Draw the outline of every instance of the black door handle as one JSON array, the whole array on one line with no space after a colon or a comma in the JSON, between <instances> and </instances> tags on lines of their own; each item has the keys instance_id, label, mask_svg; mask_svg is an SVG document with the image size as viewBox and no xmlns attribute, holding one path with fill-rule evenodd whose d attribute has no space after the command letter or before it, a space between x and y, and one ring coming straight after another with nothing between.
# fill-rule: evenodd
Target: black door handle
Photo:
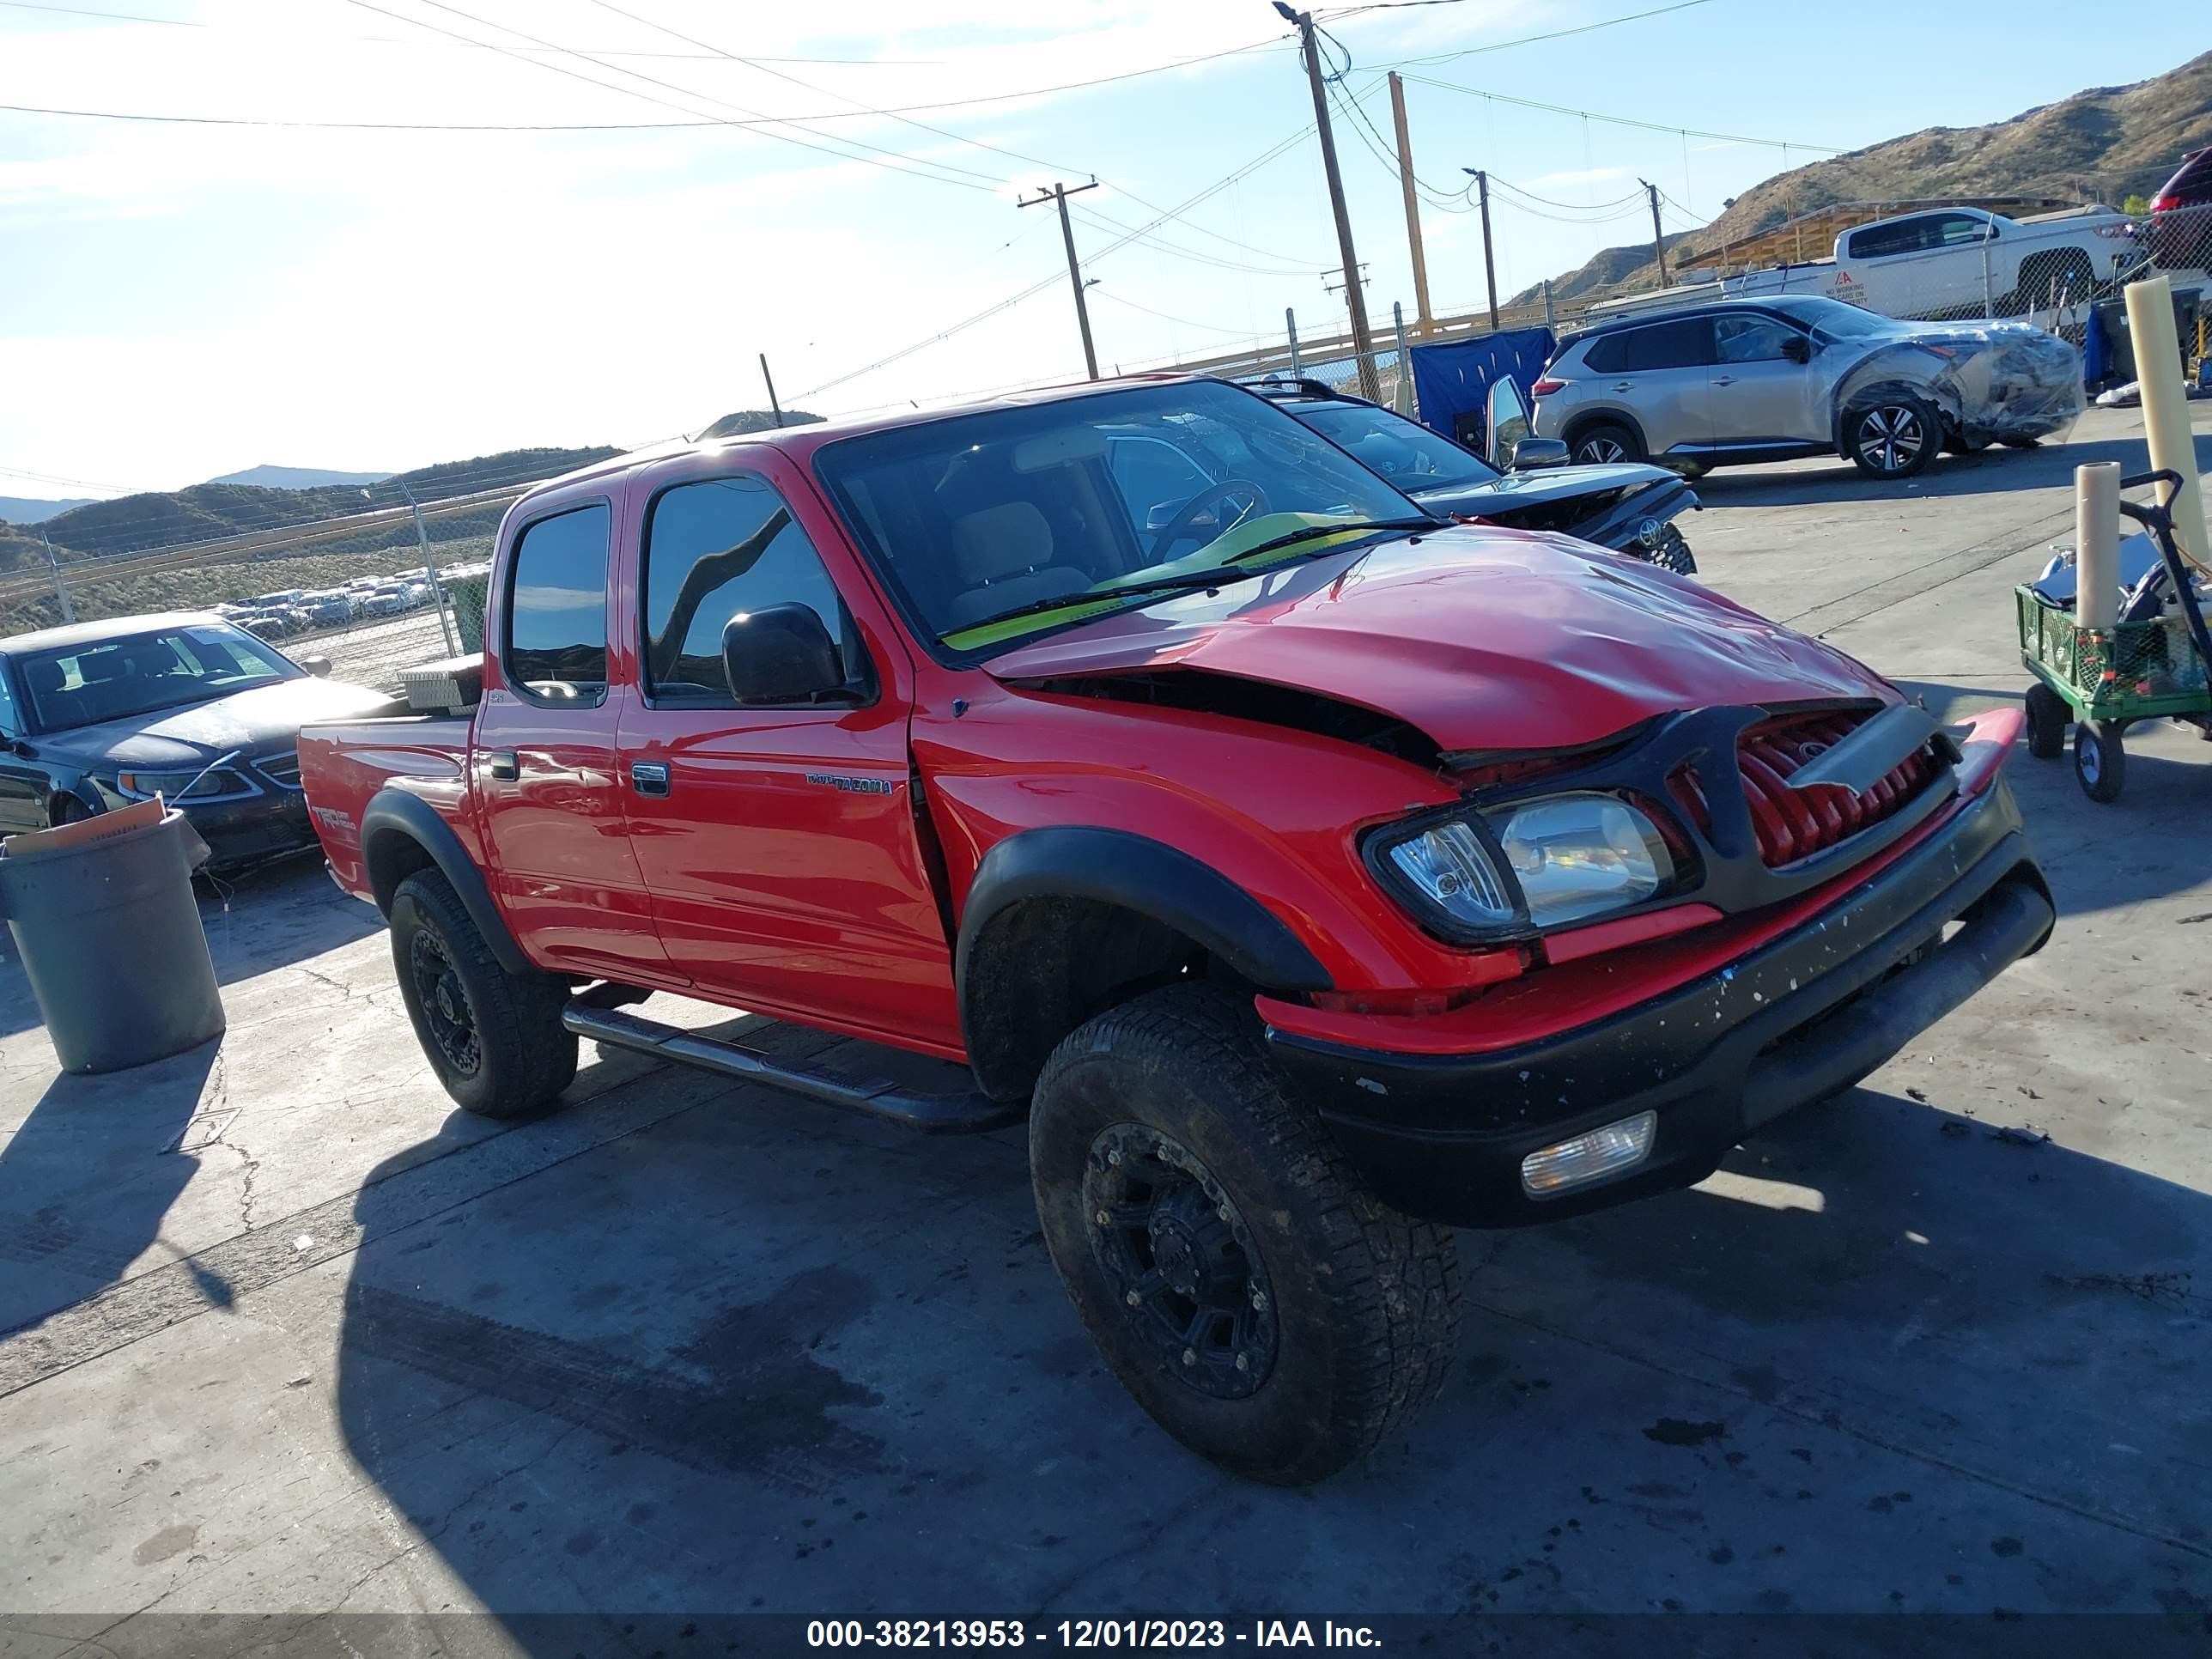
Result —
<instances>
[{"instance_id":1,"label":"black door handle","mask_svg":"<svg viewBox=\"0 0 2212 1659\"><path fill-rule=\"evenodd\" d=\"M671 793L671 779L668 767L663 763L640 761L631 763L630 775L634 788L641 796L665 797Z\"/></svg>"},{"instance_id":2,"label":"black door handle","mask_svg":"<svg viewBox=\"0 0 2212 1659\"><path fill-rule=\"evenodd\" d=\"M493 781L515 781L519 779L519 760L514 750L497 750L489 752L488 759L488 775Z\"/></svg>"}]
</instances>

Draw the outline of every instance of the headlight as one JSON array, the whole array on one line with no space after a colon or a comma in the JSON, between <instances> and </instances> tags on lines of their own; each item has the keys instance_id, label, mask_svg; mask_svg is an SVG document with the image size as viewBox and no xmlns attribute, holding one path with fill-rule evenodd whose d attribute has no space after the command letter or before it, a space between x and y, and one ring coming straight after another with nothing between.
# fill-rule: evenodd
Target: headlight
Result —
<instances>
[{"instance_id":1,"label":"headlight","mask_svg":"<svg viewBox=\"0 0 2212 1659\"><path fill-rule=\"evenodd\" d=\"M217 769L201 774L196 771L123 771L117 775L117 792L131 799L146 799L158 793L171 801L206 799L250 792L245 780L234 772Z\"/></svg>"},{"instance_id":2,"label":"headlight","mask_svg":"<svg viewBox=\"0 0 2212 1659\"><path fill-rule=\"evenodd\" d=\"M1675 879L1674 862L1657 827L1646 813L1609 794L1579 793L1532 799L1486 815L1446 817L1370 845L1375 866L1443 933L1468 937L1525 934L1634 907L1662 893Z\"/></svg>"},{"instance_id":3,"label":"headlight","mask_svg":"<svg viewBox=\"0 0 2212 1659\"><path fill-rule=\"evenodd\" d=\"M1540 929L1633 906L1656 896L1674 878L1674 861L1656 827L1644 813L1609 795L1589 793L1553 797L1514 808L1493 821L1510 868L1524 897L1531 923Z\"/></svg>"}]
</instances>

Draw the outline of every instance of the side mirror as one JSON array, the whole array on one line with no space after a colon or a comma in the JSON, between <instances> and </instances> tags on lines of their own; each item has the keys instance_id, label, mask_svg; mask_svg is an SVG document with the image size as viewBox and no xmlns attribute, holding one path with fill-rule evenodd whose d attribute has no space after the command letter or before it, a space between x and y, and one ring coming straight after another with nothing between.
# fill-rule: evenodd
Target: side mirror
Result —
<instances>
[{"instance_id":1,"label":"side mirror","mask_svg":"<svg viewBox=\"0 0 2212 1659\"><path fill-rule=\"evenodd\" d=\"M848 681L839 651L817 613L805 604L788 603L733 616L725 626L722 642L724 668L732 697L741 706L771 706L809 703L845 689Z\"/></svg>"},{"instance_id":2,"label":"side mirror","mask_svg":"<svg viewBox=\"0 0 2212 1659\"><path fill-rule=\"evenodd\" d=\"M327 678L332 671L333 664L326 656L313 655L295 658L295 664L312 677Z\"/></svg>"},{"instance_id":3,"label":"side mirror","mask_svg":"<svg viewBox=\"0 0 2212 1659\"><path fill-rule=\"evenodd\" d=\"M1806 337L1794 334L1784 339L1782 347L1782 355L1790 361L1802 364L1808 362L1812 353L1811 343Z\"/></svg>"},{"instance_id":4,"label":"side mirror","mask_svg":"<svg viewBox=\"0 0 2212 1659\"><path fill-rule=\"evenodd\" d=\"M1521 439L1512 446L1509 471L1522 471L1564 465L1571 460L1571 451L1565 443L1559 440L1531 436Z\"/></svg>"}]
</instances>

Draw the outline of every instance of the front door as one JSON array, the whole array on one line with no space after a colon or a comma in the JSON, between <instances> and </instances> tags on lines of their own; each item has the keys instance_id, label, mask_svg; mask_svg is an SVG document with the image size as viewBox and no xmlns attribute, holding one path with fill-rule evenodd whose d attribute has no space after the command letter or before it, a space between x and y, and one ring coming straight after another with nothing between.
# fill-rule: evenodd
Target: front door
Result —
<instances>
[{"instance_id":1,"label":"front door","mask_svg":"<svg viewBox=\"0 0 2212 1659\"><path fill-rule=\"evenodd\" d=\"M1643 431L1648 454L1656 458L1674 451L1697 453L1713 442L1709 374L1714 356L1711 318L1699 315L1658 321L1605 335L1592 343L1584 356L1592 384L1590 404L1597 409L1617 408L1631 414ZM1618 460L1624 457L1593 450L1589 440L1578 438L1573 458L1577 462Z\"/></svg>"},{"instance_id":2,"label":"front door","mask_svg":"<svg viewBox=\"0 0 2212 1659\"><path fill-rule=\"evenodd\" d=\"M1713 320L1717 361L1709 373L1717 442L1738 444L1828 441L1826 389L1819 388L1808 364L1786 355L1792 349L1809 352L1809 339L1803 332L1773 317L1752 312L1717 316Z\"/></svg>"},{"instance_id":3,"label":"front door","mask_svg":"<svg viewBox=\"0 0 2212 1659\"><path fill-rule=\"evenodd\" d=\"M607 629L613 502L604 496L561 495L517 533L488 623L492 658L477 726L472 788L482 807L490 878L513 931L537 961L597 975L666 980L665 962L629 842L616 746L619 701L610 697Z\"/></svg>"},{"instance_id":4,"label":"front door","mask_svg":"<svg viewBox=\"0 0 2212 1659\"><path fill-rule=\"evenodd\" d=\"M672 967L717 1001L957 1053L959 1042L949 943L918 830L906 733L911 669L834 522L789 464L762 450L754 456L683 457L641 478L635 500L641 557L623 632L625 652L635 652L638 697L625 707L619 732L631 837ZM825 629L844 670L845 686L778 706L738 702L725 664L725 631L734 617L803 606Z\"/></svg>"}]
</instances>

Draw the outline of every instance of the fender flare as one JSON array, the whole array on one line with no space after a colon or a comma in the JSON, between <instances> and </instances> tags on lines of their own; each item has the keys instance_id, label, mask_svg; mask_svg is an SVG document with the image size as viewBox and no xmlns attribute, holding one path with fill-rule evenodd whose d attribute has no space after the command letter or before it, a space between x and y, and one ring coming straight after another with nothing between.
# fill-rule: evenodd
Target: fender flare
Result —
<instances>
[{"instance_id":1,"label":"fender flare","mask_svg":"<svg viewBox=\"0 0 2212 1659\"><path fill-rule=\"evenodd\" d=\"M1020 831L997 842L982 859L963 910L956 954L956 983L964 987L976 943L993 919L1014 904L1030 898L1084 899L1109 903L1143 915L1194 939L1242 977L1267 990L1299 992L1334 988L1332 977L1291 929L1237 884L1186 853L1133 832L1094 827L1056 826Z\"/></svg>"},{"instance_id":2,"label":"fender flare","mask_svg":"<svg viewBox=\"0 0 2212 1659\"><path fill-rule=\"evenodd\" d=\"M390 850L398 841L416 844L453 888L465 909L503 969L516 975L540 972L523 953L495 904L483 874L453 829L428 802L417 796L386 786L380 789L362 812L359 832L364 865L379 910L388 916L393 891L408 870L393 866Z\"/></svg>"}]
</instances>

